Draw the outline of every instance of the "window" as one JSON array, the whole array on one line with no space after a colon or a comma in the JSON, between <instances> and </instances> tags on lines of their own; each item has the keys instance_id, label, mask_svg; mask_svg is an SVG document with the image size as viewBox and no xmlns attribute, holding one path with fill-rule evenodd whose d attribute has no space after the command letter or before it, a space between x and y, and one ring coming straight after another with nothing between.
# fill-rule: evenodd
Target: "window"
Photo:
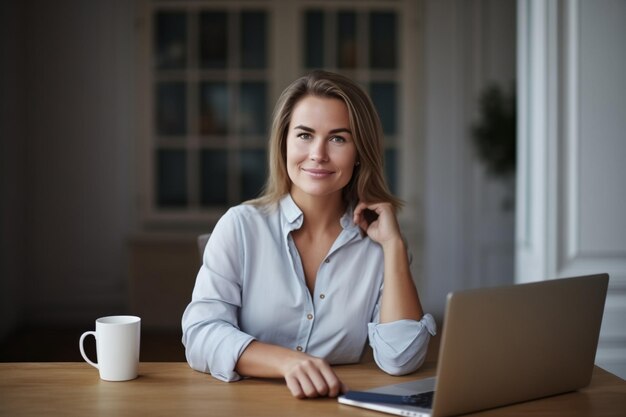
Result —
<instances>
[{"instance_id":1,"label":"window","mask_svg":"<svg viewBox=\"0 0 626 417\"><path fill-rule=\"evenodd\" d=\"M401 140L407 121L400 109L406 84L406 61L402 58L401 39L407 35L403 25L403 13L411 1L238 1L208 0L202 1L144 0L142 7L139 95L141 119L138 158L141 172L139 185L141 226L146 229L163 226L178 228L211 224L229 207L256 196L261 190L267 174L266 145L272 108L281 90L296 77L314 68L322 68L343 73L359 82L370 95L381 117L385 134L386 175L393 191L402 197L400 151L408 142Z\"/></svg>"}]
</instances>

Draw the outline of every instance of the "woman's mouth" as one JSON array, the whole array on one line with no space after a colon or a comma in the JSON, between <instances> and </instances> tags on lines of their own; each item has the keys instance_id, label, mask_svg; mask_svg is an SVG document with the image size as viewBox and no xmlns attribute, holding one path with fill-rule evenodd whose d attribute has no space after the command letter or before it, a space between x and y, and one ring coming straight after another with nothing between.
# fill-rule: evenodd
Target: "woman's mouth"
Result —
<instances>
[{"instance_id":1,"label":"woman's mouth","mask_svg":"<svg viewBox=\"0 0 626 417\"><path fill-rule=\"evenodd\" d=\"M310 176L316 178L324 178L329 176L333 174L335 172L328 170L323 169L307 168L302 168L302 170Z\"/></svg>"}]
</instances>

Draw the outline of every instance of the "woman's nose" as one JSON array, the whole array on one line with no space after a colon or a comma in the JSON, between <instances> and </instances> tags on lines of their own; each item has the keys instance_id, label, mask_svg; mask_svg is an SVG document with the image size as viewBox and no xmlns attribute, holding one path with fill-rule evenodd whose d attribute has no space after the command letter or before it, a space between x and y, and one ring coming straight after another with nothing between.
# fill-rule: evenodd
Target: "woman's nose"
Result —
<instances>
[{"instance_id":1,"label":"woman's nose","mask_svg":"<svg viewBox=\"0 0 626 417\"><path fill-rule=\"evenodd\" d=\"M310 159L317 162L328 161L328 155L326 147L327 144L325 140L321 139L317 139L312 142L310 150Z\"/></svg>"}]
</instances>

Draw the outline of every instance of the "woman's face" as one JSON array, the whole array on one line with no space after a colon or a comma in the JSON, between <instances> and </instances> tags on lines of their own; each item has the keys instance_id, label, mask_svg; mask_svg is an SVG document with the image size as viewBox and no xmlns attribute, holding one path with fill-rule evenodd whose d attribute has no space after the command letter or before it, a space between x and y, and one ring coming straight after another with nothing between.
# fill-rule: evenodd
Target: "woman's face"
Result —
<instances>
[{"instance_id":1,"label":"woman's face","mask_svg":"<svg viewBox=\"0 0 626 417\"><path fill-rule=\"evenodd\" d=\"M332 197L341 197L341 190L350 182L357 159L357 152L350 126L348 110L344 102L338 99L307 96L297 102L293 110L287 134L287 172L292 183L291 190L292 197L297 200L299 196Z\"/></svg>"}]
</instances>

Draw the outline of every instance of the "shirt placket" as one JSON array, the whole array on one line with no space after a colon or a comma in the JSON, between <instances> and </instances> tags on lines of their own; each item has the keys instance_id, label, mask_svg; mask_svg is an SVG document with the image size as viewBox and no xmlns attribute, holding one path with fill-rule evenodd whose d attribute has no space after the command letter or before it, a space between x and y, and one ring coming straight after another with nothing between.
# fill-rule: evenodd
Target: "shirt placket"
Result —
<instances>
[{"instance_id":1,"label":"shirt placket","mask_svg":"<svg viewBox=\"0 0 626 417\"><path fill-rule=\"evenodd\" d=\"M289 234L287 237L289 255L297 280L297 284L299 288L304 294L304 300L306 300L301 312L302 316L300 323L299 329L296 336L295 345L295 350L306 353L313 328L315 317L315 311L311 295L307 287L301 260L299 253L292 238Z\"/></svg>"}]
</instances>

